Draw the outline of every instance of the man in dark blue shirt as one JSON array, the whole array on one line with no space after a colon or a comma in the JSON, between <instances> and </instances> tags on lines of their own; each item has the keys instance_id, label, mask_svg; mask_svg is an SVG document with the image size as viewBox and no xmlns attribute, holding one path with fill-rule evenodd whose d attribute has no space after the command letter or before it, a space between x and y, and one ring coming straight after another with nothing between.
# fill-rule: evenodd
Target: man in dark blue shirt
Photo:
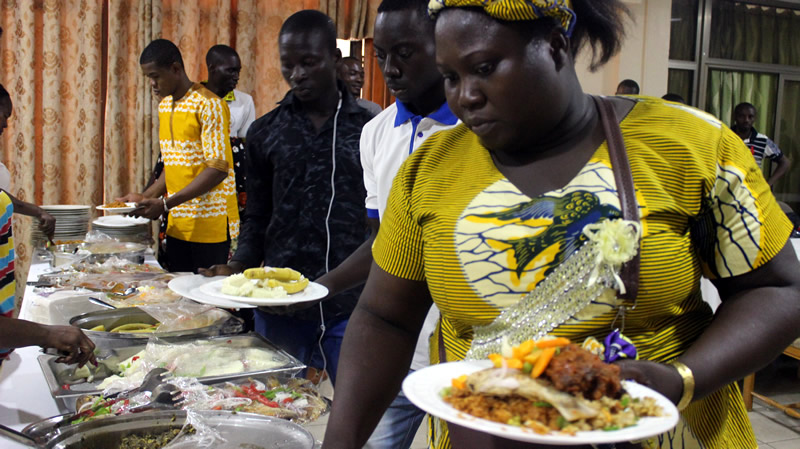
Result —
<instances>
[{"instance_id":1,"label":"man in dark blue shirt","mask_svg":"<svg viewBox=\"0 0 800 449\"><path fill-rule=\"evenodd\" d=\"M313 280L334 268L362 244L367 236L363 178L359 154L359 143L362 126L370 119L370 114L358 105L342 82L337 81L336 65L340 56L335 43L336 34L333 22L320 11L305 10L294 14L285 21L279 33L279 48L282 75L292 89L277 107L251 125L246 138L248 199L237 251L228 265L216 265L202 272L207 275L227 275L258 266L291 267ZM258 309L255 315L255 327L258 332L311 367L325 368L334 382L339 350L345 327L360 294L359 287L328 297L317 306L289 312L272 309Z\"/></svg>"}]
</instances>

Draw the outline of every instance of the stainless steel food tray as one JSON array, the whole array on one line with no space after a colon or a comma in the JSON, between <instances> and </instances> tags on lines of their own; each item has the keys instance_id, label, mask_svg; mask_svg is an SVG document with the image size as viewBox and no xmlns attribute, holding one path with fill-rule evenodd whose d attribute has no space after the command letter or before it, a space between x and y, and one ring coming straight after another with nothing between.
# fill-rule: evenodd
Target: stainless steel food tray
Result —
<instances>
[{"instance_id":1,"label":"stainless steel food tray","mask_svg":"<svg viewBox=\"0 0 800 449\"><path fill-rule=\"evenodd\" d=\"M114 256L140 264L144 262L147 246L139 243L123 242L100 242L96 243L86 242L85 243L56 245L47 249L52 255L51 261L51 266L57 266L82 260L92 263L102 263ZM80 250L87 250L91 254L79 255L75 254Z\"/></svg>"},{"instance_id":2,"label":"stainless steel food tray","mask_svg":"<svg viewBox=\"0 0 800 449\"><path fill-rule=\"evenodd\" d=\"M222 335L233 335L241 333L244 328L243 321L222 309L212 309L205 313L211 313L219 316L216 322L209 326L199 328L167 332L141 333L114 333L106 331L94 331L88 330L102 324L107 330L125 324L138 323L155 324L157 320L138 307L131 307L85 313L71 318L69 324L81 328L100 348L109 348L124 347L134 345L145 345L152 335L164 341L176 342L207 337L214 337Z\"/></svg>"},{"instance_id":3,"label":"stainless steel food tray","mask_svg":"<svg viewBox=\"0 0 800 449\"><path fill-rule=\"evenodd\" d=\"M278 360L284 362L279 366L271 369L215 376L199 377L199 382L206 384L211 384L248 378L261 379L280 373L290 374L299 372L306 367L303 363L259 335L254 333L239 335L214 337L199 340L226 343L238 348L258 348L272 350ZM76 399L79 395L101 393L97 386L107 377L112 374L109 370L102 372L91 382L80 382L74 378L75 365L67 365L56 363L57 356L49 355L40 355L38 360L52 396L56 399ZM103 358L101 365L113 366L146 348L146 344L129 345L101 351ZM179 344L186 344L192 341L183 341ZM71 401L67 401L68 407Z\"/></svg>"},{"instance_id":4,"label":"stainless steel food tray","mask_svg":"<svg viewBox=\"0 0 800 449\"><path fill-rule=\"evenodd\" d=\"M54 416L31 424L22 431L31 437L44 436L56 430L71 426L78 424L66 424L77 412L77 404L70 407L70 412L63 414ZM286 383L291 378L295 376L291 373L283 372L268 376L271 378L275 378L282 383ZM318 393L325 404L326 408L320 412L320 417L324 416L329 413L332 404L331 400L321 395L318 390ZM237 385L244 385L250 383L250 378L246 379L240 379L231 383ZM165 410L161 409L155 409L138 413L146 413L161 412ZM96 395L82 395L76 399L85 398L96 398ZM303 425L308 425L317 421L311 420L300 424ZM220 387L227 384L227 382L214 384L212 385ZM212 411L210 410L203 410L189 409L195 411ZM294 422L292 419L280 418ZM263 377L261 381L267 381Z\"/></svg>"},{"instance_id":5,"label":"stainless steel food tray","mask_svg":"<svg viewBox=\"0 0 800 449\"><path fill-rule=\"evenodd\" d=\"M126 415L86 422L62 428L48 434L36 433L35 423L22 431L37 439L48 449L103 449L117 447L122 438L129 435L158 432L181 426L186 422L186 411L160 411L141 414ZM228 443L214 443L214 449L241 448L254 448L310 449L314 447L314 438L308 431L296 424L281 419L246 413L212 411L210 412L196 412L202 419L204 423L213 427Z\"/></svg>"}]
</instances>

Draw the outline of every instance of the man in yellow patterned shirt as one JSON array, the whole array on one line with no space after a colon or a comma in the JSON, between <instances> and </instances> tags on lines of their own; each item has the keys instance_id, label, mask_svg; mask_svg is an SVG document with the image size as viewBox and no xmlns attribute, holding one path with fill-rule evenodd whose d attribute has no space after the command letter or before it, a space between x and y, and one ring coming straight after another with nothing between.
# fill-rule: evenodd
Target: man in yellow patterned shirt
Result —
<instances>
[{"instance_id":1,"label":"man in yellow patterned shirt","mask_svg":"<svg viewBox=\"0 0 800 449\"><path fill-rule=\"evenodd\" d=\"M165 168L157 181L141 194L131 193L120 199L139 203L133 215L156 219L164 213L169 213L166 249L166 262L170 271L187 271L196 272L198 268L227 262L231 238L238 236L239 219L229 134L229 109L224 101L200 84L191 82L186 74L179 49L170 40L156 39L147 46L140 57L140 65L145 76L149 77L154 93L162 99L159 105L159 142Z\"/></svg>"}]
</instances>

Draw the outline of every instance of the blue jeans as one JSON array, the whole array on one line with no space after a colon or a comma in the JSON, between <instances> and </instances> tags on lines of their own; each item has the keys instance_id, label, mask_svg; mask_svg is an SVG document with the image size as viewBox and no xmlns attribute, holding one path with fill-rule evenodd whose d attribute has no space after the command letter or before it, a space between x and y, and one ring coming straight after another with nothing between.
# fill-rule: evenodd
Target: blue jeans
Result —
<instances>
[{"instance_id":1,"label":"blue jeans","mask_svg":"<svg viewBox=\"0 0 800 449\"><path fill-rule=\"evenodd\" d=\"M400 391L384 414L364 448L365 449L407 449L411 446L420 425L426 413L415 406Z\"/></svg>"},{"instance_id":2,"label":"blue jeans","mask_svg":"<svg viewBox=\"0 0 800 449\"><path fill-rule=\"evenodd\" d=\"M254 316L255 331L308 366L319 369L323 368L323 352L327 361L326 369L331 381L335 386L335 381L340 349L348 318L335 319L326 322L326 329L322 341L322 353L320 352L319 341L321 332L319 320L302 320L287 316L273 315L257 310ZM305 370L301 375L305 376Z\"/></svg>"}]
</instances>

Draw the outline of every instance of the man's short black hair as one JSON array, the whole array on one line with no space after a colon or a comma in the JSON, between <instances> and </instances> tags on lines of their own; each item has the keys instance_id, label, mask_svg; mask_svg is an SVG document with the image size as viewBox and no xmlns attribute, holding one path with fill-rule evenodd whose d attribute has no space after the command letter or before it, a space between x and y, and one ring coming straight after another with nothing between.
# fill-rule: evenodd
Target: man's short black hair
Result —
<instances>
[{"instance_id":1,"label":"man's short black hair","mask_svg":"<svg viewBox=\"0 0 800 449\"><path fill-rule=\"evenodd\" d=\"M0 101L1 101L7 98L10 100L10 95L8 91L6 90L2 84L0 84Z\"/></svg>"},{"instance_id":2,"label":"man's short black hair","mask_svg":"<svg viewBox=\"0 0 800 449\"><path fill-rule=\"evenodd\" d=\"M667 101L677 102L679 103L686 104L685 100L681 95L673 93L668 93L664 95L661 98Z\"/></svg>"},{"instance_id":3,"label":"man's short black hair","mask_svg":"<svg viewBox=\"0 0 800 449\"><path fill-rule=\"evenodd\" d=\"M417 10L420 17L428 19L433 23L433 21L428 14L428 0L383 0L380 4L377 10L378 13L399 11L412 10Z\"/></svg>"},{"instance_id":4,"label":"man's short black hair","mask_svg":"<svg viewBox=\"0 0 800 449\"><path fill-rule=\"evenodd\" d=\"M165 39L157 39L148 44L143 51L139 61L140 65L155 62L158 67L167 68L177 61L183 68L184 65L180 51L176 45L170 41Z\"/></svg>"},{"instance_id":5,"label":"man's short black hair","mask_svg":"<svg viewBox=\"0 0 800 449\"><path fill-rule=\"evenodd\" d=\"M337 34L336 27L332 19L320 11L314 10L302 10L292 15L284 21L279 33L279 38L285 34L293 32L300 33L308 33L314 31L318 31L322 33L325 39L327 45L332 52L337 49L336 42Z\"/></svg>"},{"instance_id":6,"label":"man's short black hair","mask_svg":"<svg viewBox=\"0 0 800 449\"><path fill-rule=\"evenodd\" d=\"M757 108L752 104L748 102L744 102L737 104L734 109L734 114L738 114L742 109L747 108L752 108L757 114Z\"/></svg>"},{"instance_id":7,"label":"man's short black hair","mask_svg":"<svg viewBox=\"0 0 800 449\"><path fill-rule=\"evenodd\" d=\"M206 55L206 63L208 67L224 59L229 57L234 56L238 59L240 59L238 54L235 49L227 45L222 44L218 44L211 47L208 51Z\"/></svg>"},{"instance_id":8,"label":"man's short black hair","mask_svg":"<svg viewBox=\"0 0 800 449\"><path fill-rule=\"evenodd\" d=\"M347 62L351 62L350 61L358 63L360 66L361 64L361 59L353 56L345 56L347 57L342 57L340 60L340 64Z\"/></svg>"},{"instance_id":9,"label":"man's short black hair","mask_svg":"<svg viewBox=\"0 0 800 449\"><path fill-rule=\"evenodd\" d=\"M623 87L633 90L632 94L634 95L638 95L640 91L640 87L638 83L636 81L629 79L625 79L619 83L618 88L619 90L619 87Z\"/></svg>"}]
</instances>

